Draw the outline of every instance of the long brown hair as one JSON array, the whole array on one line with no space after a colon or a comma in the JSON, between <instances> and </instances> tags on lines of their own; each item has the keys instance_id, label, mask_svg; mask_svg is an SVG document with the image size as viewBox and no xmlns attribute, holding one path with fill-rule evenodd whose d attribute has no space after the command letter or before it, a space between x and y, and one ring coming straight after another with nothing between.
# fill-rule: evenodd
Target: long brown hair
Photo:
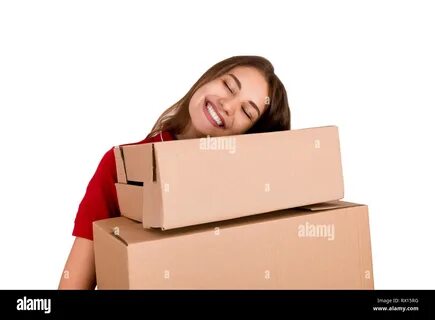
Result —
<instances>
[{"instance_id":1,"label":"long brown hair","mask_svg":"<svg viewBox=\"0 0 435 320\"><path fill-rule=\"evenodd\" d=\"M284 86L278 77L274 74L274 68L270 61L263 57L259 56L233 56L214 65L203 74L186 94L180 100L163 112L156 122L147 138L155 135L160 131L170 131L173 135L182 133L190 121L189 108L189 103L191 98L198 88L207 83L230 71L232 69L239 66L249 66L254 67L263 74L268 84L269 92L269 105L257 121L245 134L253 133L268 132L286 130L290 130L291 126L291 116L286 91Z\"/></svg>"}]
</instances>

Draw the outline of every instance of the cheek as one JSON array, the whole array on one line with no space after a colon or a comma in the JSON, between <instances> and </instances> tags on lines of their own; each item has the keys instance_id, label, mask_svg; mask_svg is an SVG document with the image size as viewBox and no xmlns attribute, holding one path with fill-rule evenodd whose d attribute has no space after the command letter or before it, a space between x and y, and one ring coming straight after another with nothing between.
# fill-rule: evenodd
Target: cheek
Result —
<instances>
[{"instance_id":1,"label":"cheek","mask_svg":"<svg viewBox=\"0 0 435 320\"><path fill-rule=\"evenodd\" d=\"M189 108L196 108L200 105L201 101L203 101L205 94L204 88L202 87L203 88L199 88L193 95L189 103Z\"/></svg>"},{"instance_id":2,"label":"cheek","mask_svg":"<svg viewBox=\"0 0 435 320\"><path fill-rule=\"evenodd\" d=\"M198 93L197 91L192 97L190 100L189 105L189 112L192 118L193 113L196 112L197 112L198 106L200 102L200 95L196 93Z\"/></svg>"},{"instance_id":3,"label":"cheek","mask_svg":"<svg viewBox=\"0 0 435 320\"><path fill-rule=\"evenodd\" d=\"M224 87L219 82L215 81L208 83L199 88L195 93L194 95L198 96L196 97L202 99L206 96L208 95L219 96L224 96L226 91Z\"/></svg>"},{"instance_id":4,"label":"cheek","mask_svg":"<svg viewBox=\"0 0 435 320\"><path fill-rule=\"evenodd\" d=\"M234 122L232 130L232 133L237 134L241 134L247 131L253 124L251 121L244 116L244 114L238 113L234 118Z\"/></svg>"}]
</instances>

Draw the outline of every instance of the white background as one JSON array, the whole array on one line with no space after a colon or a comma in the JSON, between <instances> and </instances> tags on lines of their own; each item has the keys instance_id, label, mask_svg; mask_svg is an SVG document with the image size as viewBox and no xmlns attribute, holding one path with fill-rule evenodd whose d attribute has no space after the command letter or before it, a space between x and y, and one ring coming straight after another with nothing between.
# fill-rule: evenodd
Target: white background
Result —
<instances>
[{"instance_id":1,"label":"white background","mask_svg":"<svg viewBox=\"0 0 435 320\"><path fill-rule=\"evenodd\" d=\"M286 86L291 106L293 129L333 124L339 126L345 182L345 200L369 204L375 283L377 289L410 289L435 288L435 249L434 171L435 45L435 9L431 1L198 1L88 1L0 1L0 99L1 179L0 288L56 288L73 239L71 234L76 211L89 181L105 151L114 145L142 140L162 112L186 93L200 75L216 62L233 55L250 54L266 56L274 64L277 74Z\"/></svg>"}]
</instances>

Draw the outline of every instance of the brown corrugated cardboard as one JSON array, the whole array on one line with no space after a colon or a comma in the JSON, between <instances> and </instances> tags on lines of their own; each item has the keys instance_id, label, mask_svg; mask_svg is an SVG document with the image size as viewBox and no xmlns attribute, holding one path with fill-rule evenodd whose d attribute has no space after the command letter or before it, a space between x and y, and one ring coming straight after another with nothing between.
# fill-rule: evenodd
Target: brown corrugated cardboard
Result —
<instances>
[{"instance_id":1,"label":"brown corrugated cardboard","mask_svg":"<svg viewBox=\"0 0 435 320\"><path fill-rule=\"evenodd\" d=\"M143 222L145 228L155 227L168 229L230 219L239 217L328 201L341 199L344 194L338 130L335 126L323 127L244 135L171 141L148 144L120 146L115 149L118 177L116 187L121 214L132 219Z\"/></svg>"},{"instance_id":2,"label":"brown corrugated cardboard","mask_svg":"<svg viewBox=\"0 0 435 320\"><path fill-rule=\"evenodd\" d=\"M330 209L318 209L313 211L311 207L284 210L253 216L195 226L163 231L159 229L144 230L139 222L121 217L94 222L94 245L98 288L103 289L373 289L373 281L368 211L368 206L343 202L335 202L324 207Z\"/></svg>"}]
</instances>

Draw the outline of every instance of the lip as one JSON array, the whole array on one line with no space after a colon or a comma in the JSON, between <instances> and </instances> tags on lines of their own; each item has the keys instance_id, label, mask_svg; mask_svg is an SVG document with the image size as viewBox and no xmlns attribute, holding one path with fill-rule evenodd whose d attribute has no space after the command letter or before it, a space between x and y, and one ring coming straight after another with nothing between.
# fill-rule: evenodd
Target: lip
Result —
<instances>
[{"instance_id":1,"label":"lip","mask_svg":"<svg viewBox=\"0 0 435 320\"><path fill-rule=\"evenodd\" d=\"M224 119L217 109L215 104L212 102L206 99L205 100L203 107L204 112L209 121L216 127L221 129L225 129L226 127L225 121ZM217 125L208 112L207 108L207 104L210 104L222 122L223 125L221 126Z\"/></svg>"}]
</instances>

